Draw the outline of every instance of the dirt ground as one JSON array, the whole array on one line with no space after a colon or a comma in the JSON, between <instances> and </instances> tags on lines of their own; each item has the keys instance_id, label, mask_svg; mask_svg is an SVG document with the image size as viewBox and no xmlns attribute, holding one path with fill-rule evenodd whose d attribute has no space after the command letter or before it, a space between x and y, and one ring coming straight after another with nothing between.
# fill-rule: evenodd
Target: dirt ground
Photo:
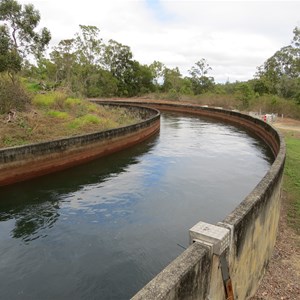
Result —
<instances>
[{"instance_id":1,"label":"dirt ground","mask_svg":"<svg viewBox=\"0 0 300 300\"><path fill-rule=\"evenodd\" d=\"M291 131L300 132L300 122L299 120L295 120L287 118L278 118L274 123L273 125L280 130L284 134L285 131Z\"/></svg>"},{"instance_id":2,"label":"dirt ground","mask_svg":"<svg viewBox=\"0 0 300 300\"><path fill-rule=\"evenodd\" d=\"M250 299L255 300L260 300L264 299L271 300L285 300L289 299L294 300L300 299L300 236L296 234L292 228L287 225L287 196L284 191L282 194L282 206L277 239L273 255L268 267L265 275L255 296ZM300 137L300 121L289 119L283 119L279 118L273 125L277 128L284 134L288 131L293 131L296 135Z\"/></svg>"}]
</instances>

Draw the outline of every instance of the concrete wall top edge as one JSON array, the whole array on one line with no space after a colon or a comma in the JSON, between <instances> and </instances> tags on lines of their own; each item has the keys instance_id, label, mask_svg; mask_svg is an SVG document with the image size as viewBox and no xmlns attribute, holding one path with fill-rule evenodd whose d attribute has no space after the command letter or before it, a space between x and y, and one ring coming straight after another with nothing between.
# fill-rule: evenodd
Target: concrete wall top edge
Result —
<instances>
[{"instance_id":1,"label":"concrete wall top edge","mask_svg":"<svg viewBox=\"0 0 300 300\"><path fill-rule=\"evenodd\" d=\"M174 260L161 272L155 277L141 290L132 298L133 300L152 299L189 299L194 294L198 294L199 299L203 299L207 297L209 289L209 284L211 268L211 249L199 243L195 243L190 246ZM202 280L199 280L199 274L202 274Z\"/></svg>"}]
</instances>

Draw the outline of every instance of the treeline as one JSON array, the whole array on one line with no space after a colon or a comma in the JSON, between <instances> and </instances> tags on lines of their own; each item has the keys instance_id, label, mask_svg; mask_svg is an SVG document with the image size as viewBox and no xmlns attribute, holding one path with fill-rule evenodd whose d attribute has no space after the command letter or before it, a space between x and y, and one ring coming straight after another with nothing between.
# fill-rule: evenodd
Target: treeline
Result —
<instances>
[{"instance_id":1,"label":"treeline","mask_svg":"<svg viewBox=\"0 0 300 300\"><path fill-rule=\"evenodd\" d=\"M115 96L126 97L138 96L151 93L175 100L187 96L193 97L210 94L233 96L239 102L238 107L247 109L253 99L266 95L273 95L279 97L283 97L300 104L300 29L296 27L291 44L280 49L259 68L253 79L243 82L216 84L213 77L209 75L211 68L205 58L200 58L189 71L189 76L183 76L177 67L172 69L165 66L162 62L156 61L149 65L142 64L134 59L130 47L113 40L105 41L100 37L100 29L94 26L79 25L79 30L73 37L60 41L58 45L54 47L47 57L43 54L51 38L49 30L44 28L37 34L36 28L40 21L40 13L31 5L20 5L16 0L1 0L0 7L0 71L1 75L0 90L1 102L7 95L7 89L11 84L6 81L10 80L15 86L21 76L36 84L33 88L47 90L63 89L68 93L85 97L111 97ZM14 104L2 105L2 111Z\"/></svg>"},{"instance_id":2,"label":"treeline","mask_svg":"<svg viewBox=\"0 0 300 300\"><path fill-rule=\"evenodd\" d=\"M156 61L149 65L144 65L133 59L133 54L129 46L124 45L114 40L109 40L106 44L100 37L100 31L97 27L80 25L80 30L73 38L60 41L58 45L54 47L48 58L39 58L36 66L27 62L24 66L22 74L27 77L37 78L41 80L45 88L50 89L62 87L67 89L75 93L88 97L108 97L115 96L128 97L137 96L158 91L165 92L187 94L198 94L206 91L213 87L214 81L212 77L206 76L210 68L205 59L201 59L190 70L191 77L187 77L183 78L178 68L170 69L166 67L163 63Z\"/></svg>"}]
</instances>

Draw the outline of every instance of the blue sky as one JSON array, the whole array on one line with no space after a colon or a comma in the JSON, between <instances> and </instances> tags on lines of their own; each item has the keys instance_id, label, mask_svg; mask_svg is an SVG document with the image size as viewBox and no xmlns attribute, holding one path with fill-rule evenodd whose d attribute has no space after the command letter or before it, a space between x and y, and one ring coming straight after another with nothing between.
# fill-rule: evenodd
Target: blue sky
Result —
<instances>
[{"instance_id":1,"label":"blue sky","mask_svg":"<svg viewBox=\"0 0 300 300\"><path fill-rule=\"evenodd\" d=\"M155 18L162 23L167 22L174 20L175 16L176 15L172 14L168 11L167 10L162 1L158 0L145 0L146 4L148 7L152 12Z\"/></svg>"},{"instance_id":2,"label":"blue sky","mask_svg":"<svg viewBox=\"0 0 300 300\"><path fill-rule=\"evenodd\" d=\"M186 0L89 0L82 1L62 0L21 0L20 3L31 3L41 12L41 25L49 28L53 37L51 42L54 47L61 39L72 38L79 28L79 24L86 25L94 25L101 29L101 36L105 41L113 39L126 45L130 46L136 60L145 64L149 64L156 60L163 62L169 68L179 67L182 74L187 75L190 68L201 58L205 58L212 68L211 75L218 82L252 79L258 66L282 47L290 43L292 36L293 27L300 26L300 1L260 1L256 0L246 1L238 0L230 1L222 0L218 1Z\"/></svg>"}]
</instances>

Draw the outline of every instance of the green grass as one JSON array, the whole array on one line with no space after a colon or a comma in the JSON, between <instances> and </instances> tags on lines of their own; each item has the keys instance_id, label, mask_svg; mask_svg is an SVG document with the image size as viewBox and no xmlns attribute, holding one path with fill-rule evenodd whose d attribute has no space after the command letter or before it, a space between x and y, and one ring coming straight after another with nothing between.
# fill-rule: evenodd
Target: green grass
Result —
<instances>
[{"instance_id":1,"label":"green grass","mask_svg":"<svg viewBox=\"0 0 300 300\"><path fill-rule=\"evenodd\" d=\"M58 118L65 119L69 117L69 114L67 112L63 112L54 110L51 110L46 113L46 114L52 117Z\"/></svg>"},{"instance_id":2,"label":"green grass","mask_svg":"<svg viewBox=\"0 0 300 300\"><path fill-rule=\"evenodd\" d=\"M3 141L3 144L7 147L11 147L24 145L28 144L28 141L23 138L19 137L4 137L2 143Z\"/></svg>"},{"instance_id":3,"label":"green grass","mask_svg":"<svg viewBox=\"0 0 300 300\"><path fill-rule=\"evenodd\" d=\"M34 105L40 108L49 108L54 107L54 105L56 101L55 97L53 93L48 93L50 94L40 94L36 95L32 101Z\"/></svg>"},{"instance_id":4,"label":"green grass","mask_svg":"<svg viewBox=\"0 0 300 300\"><path fill-rule=\"evenodd\" d=\"M21 80L25 87L29 92L34 93L38 92L42 89L41 88L40 84L35 81L32 81L27 78L23 78L25 77L21 78Z\"/></svg>"},{"instance_id":5,"label":"green grass","mask_svg":"<svg viewBox=\"0 0 300 300\"><path fill-rule=\"evenodd\" d=\"M68 107L72 107L76 106L83 105L83 101L81 99L75 98L67 98L64 102L64 104Z\"/></svg>"},{"instance_id":6,"label":"green grass","mask_svg":"<svg viewBox=\"0 0 300 300\"><path fill-rule=\"evenodd\" d=\"M288 212L288 219L289 223L296 231L300 232L300 138L295 137L291 134L288 134L285 139L287 148L287 153L285 169L284 189L288 192L288 201L289 205Z\"/></svg>"},{"instance_id":7,"label":"green grass","mask_svg":"<svg viewBox=\"0 0 300 300\"><path fill-rule=\"evenodd\" d=\"M68 128L72 129L81 128L89 124L98 124L102 121L101 120L99 117L95 115L88 114L81 117L79 117L75 119L69 123L67 124Z\"/></svg>"},{"instance_id":8,"label":"green grass","mask_svg":"<svg viewBox=\"0 0 300 300\"><path fill-rule=\"evenodd\" d=\"M55 92L51 92L43 94L36 94L31 103L35 106L39 108L48 109L52 108L53 109L63 109L67 106L66 102L68 99L67 95L62 92L57 91Z\"/></svg>"}]
</instances>

